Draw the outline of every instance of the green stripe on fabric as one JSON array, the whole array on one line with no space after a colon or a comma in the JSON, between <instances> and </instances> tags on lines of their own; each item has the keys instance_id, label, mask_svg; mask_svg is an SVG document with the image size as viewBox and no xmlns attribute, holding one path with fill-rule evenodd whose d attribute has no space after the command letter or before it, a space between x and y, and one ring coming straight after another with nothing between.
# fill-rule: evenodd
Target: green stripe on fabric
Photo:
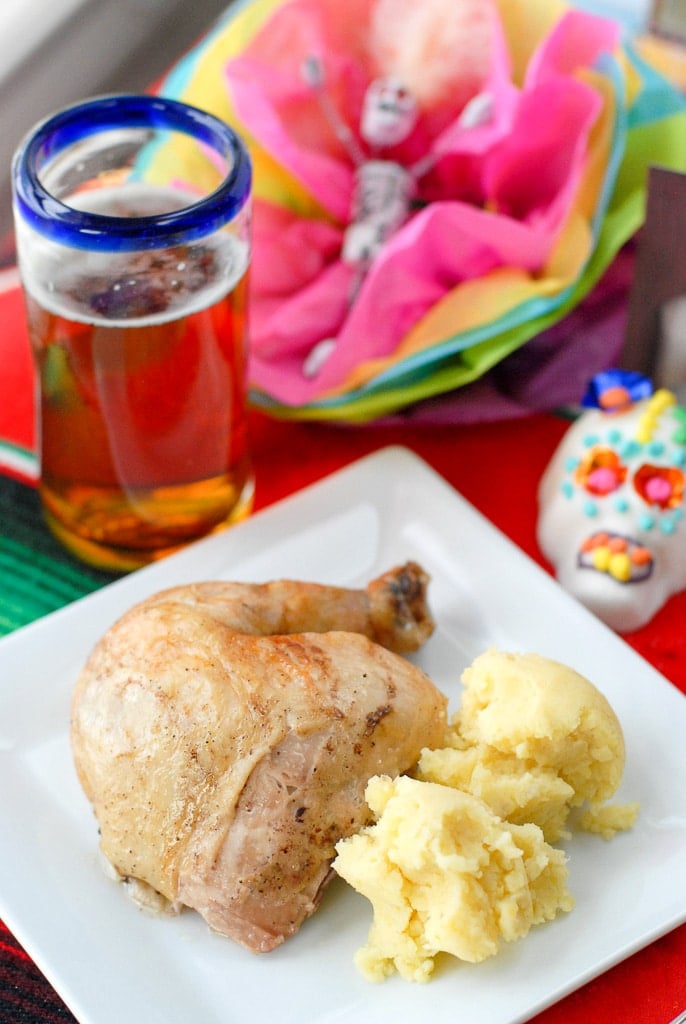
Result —
<instances>
[{"instance_id":1,"label":"green stripe on fabric","mask_svg":"<svg viewBox=\"0 0 686 1024\"><path fill-rule=\"evenodd\" d=\"M101 587L117 578L117 575L99 571L77 561L54 538L45 525L37 491L31 487L10 479L0 478L0 635L4 635Z\"/></svg>"}]
</instances>

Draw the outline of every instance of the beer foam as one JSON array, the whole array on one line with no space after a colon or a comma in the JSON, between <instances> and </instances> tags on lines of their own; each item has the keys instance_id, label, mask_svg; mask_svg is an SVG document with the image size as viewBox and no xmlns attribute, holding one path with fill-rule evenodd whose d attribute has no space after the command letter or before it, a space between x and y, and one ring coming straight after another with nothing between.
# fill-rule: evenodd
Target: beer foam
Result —
<instances>
[{"instance_id":1,"label":"beer foam","mask_svg":"<svg viewBox=\"0 0 686 1024\"><path fill-rule=\"evenodd\" d=\"M39 235L24 223L17 229L17 244L23 285L34 300L54 315L101 327L137 327L165 323L207 308L219 301L237 286L247 269L250 249L248 242L239 238L228 229L191 243L175 245L169 248L120 253L72 249ZM124 187L85 192L69 198L70 207L109 216L124 217L157 215L186 207L197 201L197 195L172 189L133 184Z\"/></svg>"}]
</instances>

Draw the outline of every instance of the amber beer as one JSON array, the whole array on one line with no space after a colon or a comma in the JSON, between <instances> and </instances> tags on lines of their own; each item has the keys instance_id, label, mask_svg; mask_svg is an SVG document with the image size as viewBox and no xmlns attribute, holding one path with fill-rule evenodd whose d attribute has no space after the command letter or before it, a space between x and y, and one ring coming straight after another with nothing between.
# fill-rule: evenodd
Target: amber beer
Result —
<instances>
[{"instance_id":1,"label":"amber beer","mask_svg":"<svg viewBox=\"0 0 686 1024\"><path fill-rule=\"evenodd\" d=\"M28 215L18 220L18 241L29 332L39 379L40 492L49 527L74 554L103 568L127 570L143 565L245 517L252 507L253 479L246 424L247 319L249 246L244 231L225 231L211 219L212 231L199 231L193 209L198 195L172 187L137 181L120 184L108 169L103 187L90 183L69 198L67 245L39 221L40 235ZM70 219L85 211L85 223L106 226L96 247L73 231ZM157 217L163 227L178 217L180 225L162 246L153 232ZM120 245L115 232L130 228L130 236ZM99 142L89 160L101 159Z\"/></svg>"},{"instance_id":2,"label":"amber beer","mask_svg":"<svg viewBox=\"0 0 686 1024\"><path fill-rule=\"evenodd\" d=\"M119 567L147 561L247 514L252 494L250 461L247 448L245 382L247 271L225 293L204 307L194 308L190 289L182 307L177 300L185 276L202 279L203 268L183 265L189 254L175 252L178 278L165 285L153 254L147 273L113 282L106 292L94 290L78 304L112 315L79 321L57 307L48 310L26 289L29 330L40 378L41 490L45 511L54 532L82 555ZM164 287L176 289L176 303L171 311Z\"/></svg>"}]
</instances>

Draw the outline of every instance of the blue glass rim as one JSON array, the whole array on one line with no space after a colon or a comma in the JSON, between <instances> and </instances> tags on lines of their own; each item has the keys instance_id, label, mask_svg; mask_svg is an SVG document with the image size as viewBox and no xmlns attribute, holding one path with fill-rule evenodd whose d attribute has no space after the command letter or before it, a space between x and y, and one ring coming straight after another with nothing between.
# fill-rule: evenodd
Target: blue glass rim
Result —
<instances>
[{"instance_id":1,"label":"blue glass rim","mask_svg":"<svg viewBox=\"0 0 686 1024\"><path fill-rule=\"evenodd\" d=\"M205 111L181 102L151 95L117 94L84 101L53 114L34 128L15 155L12 172L15 205L23 220L42 235L58 243L74 248L113 252L163 248L200 239L230 223L246 205L250 196L252 173L250 158L241 139L229 125ZM131 217L114 217L75 209L57 199L41 184L40 173L47 161L84 138L110 129L143 128L178 131L210 146L228 160L230 167L228 175L218 188L192 205L162 215Z\"/></svg>"}]
</instances>

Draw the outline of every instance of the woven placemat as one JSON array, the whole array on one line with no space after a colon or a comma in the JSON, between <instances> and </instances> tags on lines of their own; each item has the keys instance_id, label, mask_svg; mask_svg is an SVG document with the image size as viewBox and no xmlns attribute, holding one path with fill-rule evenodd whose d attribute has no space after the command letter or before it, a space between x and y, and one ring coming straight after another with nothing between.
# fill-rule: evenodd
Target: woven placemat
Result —
<instances>
[{"instance_id":1,"label":"woven placemat","mask_svg":"<svg viewBox=\"0 0 686 1024\"><path fill-rule=\"evenodd\" d=\"M43 519L38 493L35 489L12 479L0 478L0 635L4 635L99 588L116 579L117 575L93 569L79 562L64 550L48 530Z\"/></svg>"}]
</instances>

